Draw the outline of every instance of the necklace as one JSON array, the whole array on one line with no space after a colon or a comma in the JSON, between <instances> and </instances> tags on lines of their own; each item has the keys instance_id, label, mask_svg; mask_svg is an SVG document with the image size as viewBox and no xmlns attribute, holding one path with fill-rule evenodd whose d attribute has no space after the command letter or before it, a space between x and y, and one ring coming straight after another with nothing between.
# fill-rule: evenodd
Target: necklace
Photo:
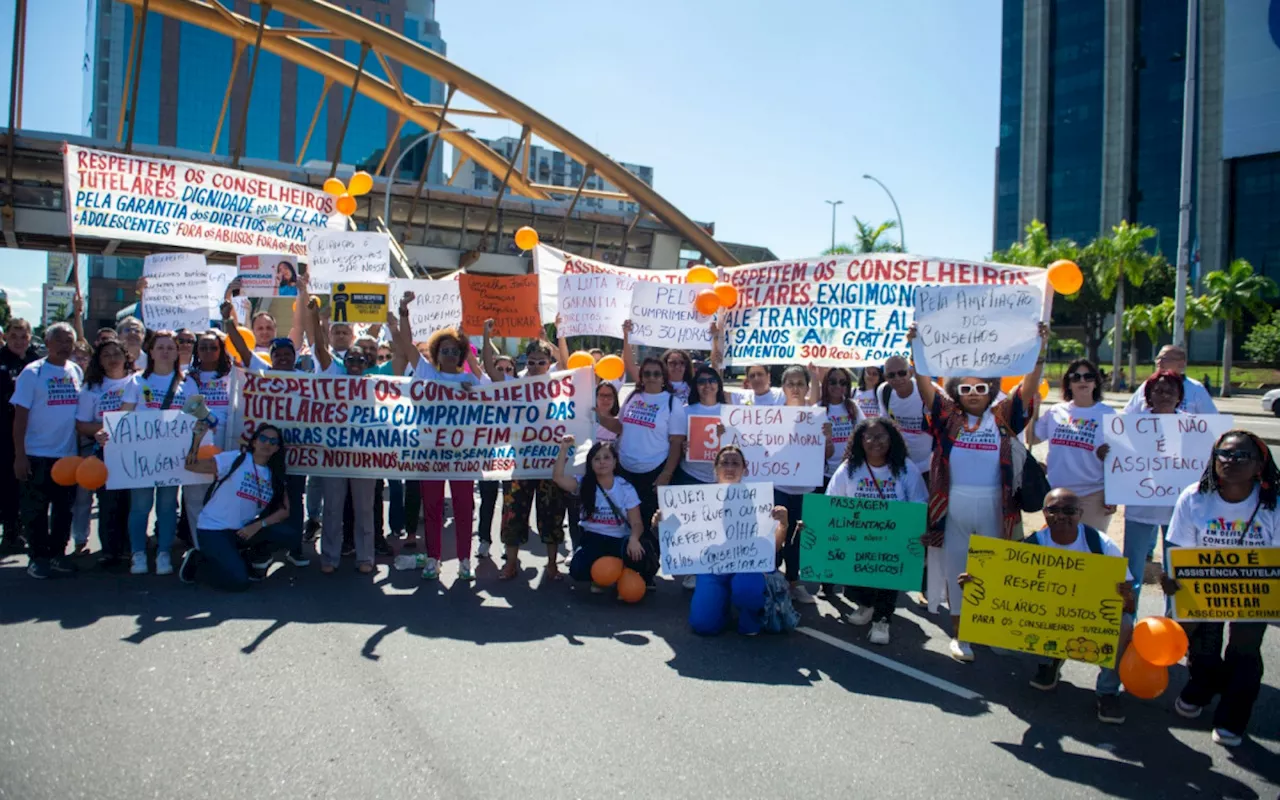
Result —
<instances>
[{"instance_id":1,"label":"necklace","mask_svg":"<svg viewBox=\"0 0 1280 800\"><path fill-rule=\"evenodd\" d=\"M983 417L979 417L977 422L971 426L968 422L968 416L967 412L964 419L962 422L962 427L965 433L974 433L982 427L983 421Z\"/></svg>"}]
</instances>

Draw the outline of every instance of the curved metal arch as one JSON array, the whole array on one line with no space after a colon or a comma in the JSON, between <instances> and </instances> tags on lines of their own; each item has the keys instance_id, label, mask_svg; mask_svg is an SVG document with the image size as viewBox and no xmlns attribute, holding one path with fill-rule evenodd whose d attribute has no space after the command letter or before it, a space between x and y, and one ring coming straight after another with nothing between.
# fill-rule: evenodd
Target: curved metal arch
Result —
<instances>
[{"instance_id":1,"label":"curved metal arch","mask_svg":"<svg viewBox=\"0 0 1280 800\"><path fill-rule=\"evenodd\" d=\"M528 127L542 139L576 159L614 185L700 249L707 258L720 265L734 265L739 262L704 229L628 170L550 119L495 86L406 37L321 0L251 0L257 4L320 27L322 31L263 37L261 48L351 88L358 70L345 60L302 40L299 36L325 36L325 31L369 46L375 51L456 88L509 120ZM258 22L232 13L219 4L192 0L148 0L148 9L210 29L247 44L254 44ZM427 106L386 81L364 72L358 86L358 92L429 130L440 130L446 123ZM446 129L441 136L490 172L499 174L507 171L508 162L482 142L463 132ZM526 176L512 169L509 182L512 191L530 198L549 199L545 188L529 182ZM144 0L121 0L140 9Z\"/></svg>"}]
</instances>

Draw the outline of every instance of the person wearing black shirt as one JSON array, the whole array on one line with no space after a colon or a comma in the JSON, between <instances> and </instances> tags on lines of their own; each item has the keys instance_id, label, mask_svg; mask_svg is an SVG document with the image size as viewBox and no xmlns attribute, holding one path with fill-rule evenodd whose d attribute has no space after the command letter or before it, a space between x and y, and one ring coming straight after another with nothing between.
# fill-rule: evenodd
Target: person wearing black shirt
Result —
<instances>
[{"instance_id":1,"label":"person wearing black shirt","mask_svg":"<svg viewBox=\"0 0 1280 800\"><path fill-rule=\"evenodd\" d=\"M21 318L11 318L4 333L4 346L0 348L0 461L6 468L0 470L0 523L3 527L3 535L0 539L0 553L22 552L21 530L19 518L18 483L12 467L15 455L12 435L14 412L10 403L18 376L26 366L40 358L37 349L31 344L32 330L29 322Z\"/></svg>"}]
</instances>

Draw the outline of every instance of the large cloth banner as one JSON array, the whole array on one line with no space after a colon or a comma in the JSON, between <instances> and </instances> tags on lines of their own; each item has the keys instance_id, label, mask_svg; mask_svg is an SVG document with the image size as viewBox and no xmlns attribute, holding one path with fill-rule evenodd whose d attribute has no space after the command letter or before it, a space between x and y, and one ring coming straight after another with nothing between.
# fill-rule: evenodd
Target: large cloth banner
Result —
<instances>
[{"instance_id":1,"label":"large cloth banner","mask_svg":"<svg viewBox=\"0 0 1280 800\"><path fill-rule=\"evenodd\" d=\"M659 487L659 503L663 518L658 529L663 573L670 575L727 574L747 572L772 572L776 566L776 522L772 519L773 487L770 483L739 483Z\"/></svg>"},{"instance_id":2,"label":"large cloth banner","mask_svg":"<svg viewBox=\"0 0 1280 800\"><path fill-rule=\"evenodd\" d=\"M952 286L1013 285L1034 287L1043 293L1048 279L1045 269L975 262L941 261L920 256L879 254L832 257L792 262L768 262L720 269L721 276L739 289L739 304L725 315L727 333L725 363L730 366L813 363L819 366L862 366L882 364L888 357L909 355L906 334L914 319L916 289L922 286Z\"/></svg>"},{"instance_id":3,"label":"large cloth banner","mask_svg":"<svg viewBox=\"0 0 1280 800\"><path fill-rule=\"evenodd\" d=\"M534 271L540 276L539 289L541 319L543 323L553 323L560 308L559 297L559 279L562 275L587 274L603 274L624 276L636 281L649 281L672 284L681 284L685 282L686 270L653 270L622 267L571 254L539 243L533 250ZM626 305L630 303L628 291Z\"/></svg>"},{"instance_id":4,"label":"large cloth banner","mask_svg":"<svg viewBox=\"0 0 1280 800\"><path fill-rule=\"evenodd\" d=\"M917 289L914 310L918 333L913 345L916 369L921 374L937 377L971 377L1021 375L1033 371L1041 348L1037 324L1043 319L1047 320L1044 287L1037 285L1004 284L971 286L922 286Z\"/></svg>"},{"instance_id":5,"label":"large cloth banner","mask_svg":"<svg viewBox=\"0 0 1280 800\"><path fill-rule=\"evenodd\" d=\"M348 218L335 212L335 198L317 189L246 172L197 163L143 157L66 145L64 163L66 206L73 235L147 242L177 247L248 254L268 252L287 253L305 260L307 237L317 229L344 229Z\"/></svg>"},{"instance_id":6,"label":"large cloth banner","mask_svg":"<svg viewBox=\"0 0 1280 800\"><path fill-rule=\"evenodd\" d=\"M1106 417L1103 423L1105 440L1109 448L1104 464L1104 496L1107 503L1140 506L1172 506L1186 487L1199 481L1212 456L1213 445L1219 436L1234 427L1231 415L1137 414L1117 413Z\"/></svg>"},{"instance_id":7,"label":"large cloth banner","mask_svg":"<svg viewBox=\"0 0 1280 800\"><path fill-rule=\"evenodd\" d=\"M110 490L210 483L213 476L188 471L185 467L185 458L190 449L195 418L177 409L163 410L156 409L125 412L109 412L104 415L103 423L110 437L103 451L103 459L108 471L106 488Z\"/></svg>"},{"instance_id":8,"label":"large cloth banner","mask_svg":"<svg viewBox=\"0 0 1280 800\"><path fill-rule=\"evenodd\" d=\"M424 480L550 479L562 436L573 435L578 440L573 464L583 463L593 435L593 379L590 367L494 384L481 384L466 390L455 384L396 377L322 377L305 373L279 372L244 376L238 432L250 437L260 424L271 423L284 431L290 473L307 475Z\"/></svg>"},{"instance_id":9,"label":"large cloth banner","mask_svg":"<svg viewBox=\"0 0 1280 800\"><path fill-rule=\"evenodd\" d=\"M1181 585L1174 598L1174 618L1183 621L1227 621L1280 622L1280 548L1237 548L1203 549L1177 547L1168 549L1171 576Z\"/></svg>"}]
</instances>

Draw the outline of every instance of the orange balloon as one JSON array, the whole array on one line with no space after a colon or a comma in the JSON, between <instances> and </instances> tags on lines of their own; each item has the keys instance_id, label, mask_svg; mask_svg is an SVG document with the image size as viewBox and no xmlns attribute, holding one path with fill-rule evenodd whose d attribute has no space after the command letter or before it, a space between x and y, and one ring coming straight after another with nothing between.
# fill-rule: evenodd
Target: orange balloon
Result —
<instances>
[{"instance_id":1,"label":"orange balloon","mask_svg":"<svg viewBox=\"0 0 1280 800\"><path fill-rule=\"evenodd\" d=\"M714 271L704 265L698 265L689 269L686 276L686 283L706 283L713 284L716 280L716 275Z\"/></svg>"},{"instance_id":2,"label":"orange balloon","mask_svg":"<svg viewBox=\"0 0 1280 800\"><path fill-rule=\"evenodd\" d=\"M355 213L357 206L356 199L348 194L343 194L336 202L336 208L339 213L350 217Z\"/></svg>"},{"instance_id":3,"label":"orange balloon","mask_svg":"<svg viewBox=\"0 0 1280 800\"><path fill-rule=\"evenodd\" d=\"M210 444L201 446L197 452L197 457L202 460L214 458L214 457L222 452L221 448L220 448L215 445Z\"/></svg>"},{"instance_id":4,"label":"orange balloon","mask_svg":"<svg viewBox=\"0 0 1280 800\"><path fill-rule=\"evenodd\" d=\"M1048 266L1048 278L1056 293L1066 295L1072 295L1079 291L1083 284L1083 275L1077 264L1068 260L1058 260Z\"/></svg>"},{"instance_id":5,"label":"orange balloon","mask_svg":"<svg viewBox=\"0 0 1280 800\"><path fill-rule=\"evenodd\" d=\"M1001 378L1001 391L1006 394L1011 393L1023 380L1023 376L1006 376Z\"/></svg>"},{"instance_id":6,"label":"orange balloon","mask_svg":"<svg viewBox=\"0 0 1280 800\"><path fill-rule=\"evenodd\" d=\"M609 381L618 380L623 376L624 370L624 364L622 359L615 355L607 355L600 359L595 366L595 372L597 376L603 380Z\"/></svg>"},{"instance_id":7,"label":"orange balloon","mask_svg":"<svg viewBox=\"0 0 1280 800\"><path fill-rule=\"evenodd\" d=\"M364 171L357 171L351 177L348 182L348 193L352 196L361 196L369 193L373 187L373 180L370 174Z\"/></svg>"},{"instance_id":8,"label":"orange balloon","mask_svg":"<svg viewBox=\"0 0 1280 800\"><path fill-rule=\"evenodd\" d=\"M529 226L523 226L516 231L514 235L514 240L518 248L523 251L532 250L539 242L539 237L536 229Z\"/></svg>"},{"instance_id":9,"label":"orange balloon","mask_svg":"<svg viewBox=\"0 0 1280 800\"><path fill-rule=\"evenodd\" d=\"M1160 696L1168 686L1168 667L1157 666L1144 660L1135 647L1128 647L1121 659L1118 672L1127 693L1143 699L1153 699Z\"/></svg>"},{"instance_id":10,"label":"orange balloon","mask_svg":"<svg viewBox=\"0 0 1280 800\"><path fill-rule=\"evenodd\" d=\"M331 177L326 180L323 185L323 190L327 193L334 196L341 196L346 194L346 188L343 182L339 179L335 177Z\"/></svg>"},{"instance_id":11,"label":"orange balloon","mask_svg":"<svg viewBox=\"0 0 1280 800\"><path fill-rule=\"evenodd\" d=\"M713 290L720 300L721 304L724 308L733 308L739 303L739 293L736 287L731 284L724 282L719 282L714 285Z\"/></svg>"},{"instance_id":12,"label":"orange balloon","mask_svg":"<svg viewBox=\"0 0 1280 800\"><path fill-rule=\"evenodd\" d=\"M1050 388L1048 381L1043 378L1039 387L1039 393L1042 400L1047 399L1049 394Z\"/></svg>"},{"instance_id":13,"label":"orange balloon","mask_svg":"<svg viewBox=\"0 0 1280 800\"><path fill-rule=\"evenodd\" d=\"M1177 621L1164 617L1147 617L1138 621L1134 626L1130 646L1147 662L1158 667L1167 667L1176 664L1187 651L1189 642L1186 632Z\"/></svg>"},{"instance_id":14,"label":"orange balloon","mask_svg":"<svg viewBox=\"0 0 1280 800\"><path fill-rule=\"evenodd\" d=\"M84 459L76 469L76 480L79 486L89 491L94 491L104 486L107 480L107 469L104 463L96 457L91 456Z\"/></svg>"},{"instance_id":15,"label":"orange balloon","mask_svg":"<svg viewBox=\"0 0 1280 800\"><path fill-rule=\"evenodd\" d=\"M710 290L706 290L698 293L695 299L695 308L700 315L709 316L715 313L721 307L721 300L715 291Z\"/></svg>"},{"instance_id":16,"label":"orange balloon","mask_svg":"<svg viewBox=\"0 0 1280 800\"><path fill-rule=\"evenodd\" d=\"M646 589L644 580L639 573L629 568L625 568L617 582L618 598L628 603L637 603L644 597Z\"/></svg>"},{"instance_id":17,"label":"orange balloon","mask_svg":"<svg viewBox=\"0 0 1280 800\"><path fill-rule=\"evenodd\" d=\"M67 456L57 460L51 470L51 478L58 486L73 486L77 484L76 471L84 459L79 456Z\"/></svg>"},{"instance_id":18,"label":"orange balloon","mask_svg":"<svg viewBox=\"0 0 1280 800\"><path fill-rule=\"evenodd\" d=\"M594 359L590 353L585 351L577 351L570 355L566 365L568 369L576 369L582 367L589 367L594 365Z\"/></svg>"},{"instance_id":19,"label":"orange balloon","mask_svg":"<svg viewBox=\"0 0 1280 800\"><path fill-rule=\"evenodd\" d=\"M592 582L601 587L611 586L617 583L624 573L624 565L622 559L616 556L604 556L599 558L592 564L591 571Z\"/></svg>"}]
</instances>

